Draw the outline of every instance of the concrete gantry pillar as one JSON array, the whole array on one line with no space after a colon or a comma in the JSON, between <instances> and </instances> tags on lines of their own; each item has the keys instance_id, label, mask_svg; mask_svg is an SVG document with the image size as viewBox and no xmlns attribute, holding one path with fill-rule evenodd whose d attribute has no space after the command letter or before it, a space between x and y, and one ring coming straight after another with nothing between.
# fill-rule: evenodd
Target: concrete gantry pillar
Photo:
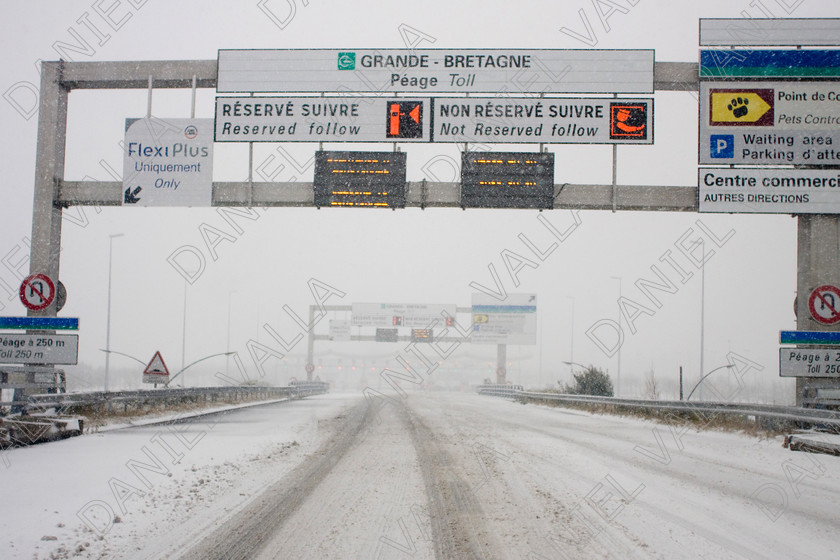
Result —
<instances>
[{"instance_id":1,"label":"concrete gantry pillar","mask_svg":"<svg viewBox=\"0 0 840 560\"><path fill-rule=\"evenodd\" d=\"M68 96L69 90L61 85L64 62L42 62L37 142L36 169L34 188L33 215L30 254L30 274L43 274L50 277L57 291L59 284L59 274L62 214L62 208L58 203L60 185L64 177ZM41 310L29 310L27 316L56 317L58 298L54 297L49 306ZM36 380L35 370L26 368L24 375L26 384L33 388ZM14 398L19 400L29 393L37 393L38 389L27 388ZM62 391L66 386L62 383Z\"/></svg>"},{"instance_id":2,"label":"concrete gantry pillar","mask_svg":"<svg viewBox=\"0 0 840 560\"><path fill-rule=\"evenodd\" d=\"M809 296L816 287L827 284L840 287L840 216L830 215L798 215L797 264L797 289L796 308L797 330L834 331L840 330L840 325L827 325L817 322L811 315L809 308ZM836 385L836 379L796 377L796 405L802 405L806 387L814 388L822 386Z\"/></svg>"},{"instance_id":3,"label":"concrete gantry pillar","mask_svg":"<svg viewBox=\"0 0 840 560\"><path fill-rule=\"evenodd\" d=\"M506 365L506 344L497 344L497 358L496 383L501 384L506 383L506 372L507 374Z\"/></svg>"},{"instance_id":4,"label":"concrete gantry pillar","mask_svg":"<svg viewBox=\"0 0 840 560\"><path fill-rule=\"evenodd\" d=\"M315 339L314 326L308 330L307 347L306 378L307 382L313 381L314 363L314 349ZM308 325L313 325L315 318L315 313L316 305L309 305L309 320Z\"/></svg>"},{"instance_id":5,"label":"concrete gantry pillar","mask_svg":"<svg viewBox=\"0 0 840 560\"><path fill-rule=\"evenodd\" d=\"M62 208L56 203L59 199L59 187L64 176L68 90L61 86L63 62L42 62L35 179L34 190L32 231L30 257L30 273L46 274L57 287L59 279L59 256L61 237ZM56 297L46 309L38 311L29 311L29 316L56 316Z\"/></svg>"}]
</instances>

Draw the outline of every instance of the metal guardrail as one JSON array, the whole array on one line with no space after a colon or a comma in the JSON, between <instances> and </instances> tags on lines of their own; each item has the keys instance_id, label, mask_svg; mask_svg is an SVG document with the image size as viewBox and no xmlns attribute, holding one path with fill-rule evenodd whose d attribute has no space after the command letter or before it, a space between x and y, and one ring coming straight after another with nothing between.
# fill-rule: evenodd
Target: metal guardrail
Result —
<instances>
[{"instance_id":1,"label":"metal guardrail","mask_svg":"<svg viewBox=\"0 0 840 560\"><path fill-rule=\"evenodd\" d=\"M28 413L53 408L65 411L74 409L89 408L96 410L127 410L149 406L175 404L190 402L210 402L230 400L254 400L280 398L299 398L328 392L329 384L320 382L302 382L283 387L267 387L235 386L142 390L77 393L65 393L32 395L27 398L25 408Z\"/></svg>"},{"instance_id":2,"label":"metal guardrail","mask_svg":"<svg viewBox=\"0 0 840 560\"><path fill-rule=\"evenodd\" d=\"M289 386L297 391L297 396L300 397L310 395L329 393L329 383L320 381L292 381Z\"/></svg>"},{"instance_id":3,"label":"metal guardrail","mask_svg":"<svg viewBox=\"0 0 840 560\"><path fill-rule=\"evenodd\" d=\"M13 403L22 405L26 414L0 418L0 449L12 446L22 446L82 434L87 418L73 414L78 413L97 415L103 412L126 412L151 407L222 401L242 402L288 398L295 399L329 392L329 383L317 382L293 382L288 386L280 387L227 386L221 387L189 388L77 393L49 393L29 396L26 400Z\"/></svg>"},{"instance_id":4,"label":"metal guardrail","mask_svg":"<svg viewBox=\"0 0 840 560\"><path fill-rule=\"evenodd\" d=\"M486 384L479 386L477 392L484 395L497 396L508 398L516 398L517 394L524 392L524 388L520 385L504 384Z\"/></svg>"},{"instance_id":5,"label":"metal guardrail","mask_svg":"<svg viewBox=\"0 0 840 560\"><path fill-rule=\"evenodd\" d=\"M479 386L478 394L515 399L523 402L542 401L566 402L576 404L605 405L629 408L709 415L727 414L753 417L771 420L794 422L840 427L840 412L831 410L773 405L727 402L713 402L667 401L550 393L529 392L522 390L521 386L492 384Z\"/></svg>"}]
</instances>

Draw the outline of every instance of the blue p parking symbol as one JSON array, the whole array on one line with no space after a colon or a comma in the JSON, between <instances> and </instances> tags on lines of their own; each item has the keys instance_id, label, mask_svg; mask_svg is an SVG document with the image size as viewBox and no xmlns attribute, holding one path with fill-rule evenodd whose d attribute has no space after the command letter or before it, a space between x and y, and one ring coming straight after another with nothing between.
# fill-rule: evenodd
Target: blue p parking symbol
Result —
<instances>
[{"instance_id":1,"label":"blue p parking symbol","mask_svg":"<svg viewBox=\"0 0 840 560\"><path fill-rule=\"evenodd\" d=\"M734 135L729 134L727 135L710 135L710 157L713 158L730 159L734 158Z\"/></svg>"}]
</instances>

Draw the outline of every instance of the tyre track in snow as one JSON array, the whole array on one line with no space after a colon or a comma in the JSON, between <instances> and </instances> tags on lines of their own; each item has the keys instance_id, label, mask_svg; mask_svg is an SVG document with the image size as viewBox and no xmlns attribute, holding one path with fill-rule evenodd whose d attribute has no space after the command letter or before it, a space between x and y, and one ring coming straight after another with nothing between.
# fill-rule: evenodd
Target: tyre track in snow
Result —
<instances>
[{"instance_id":1,"label":"tyre track in snow","mask_svg":"<svg viewBox=\"0 0 840 560\"><path fill-rule=\"evenodd\" d=\"M363 402L348 411L344 425L312 456L258 496L248 505L230 518L220 520L221 526L210 534L202 538L201 542L180 557L186 560L201 560L222 559L229 560L251 558L257 553L277 530L286 522L356 442L360 433L370 423L372 414L367 405Z\"/></svg>"},{"instance_id":2,"label":"tyre track in snow","mask_svg":"<svg viewBox=\"0 0 840 560\"><path fill-rule=\"evenodd\" d=\"M409 434L408 421L400 406L381 407L370 406L374 419L358 435L352 447L288 520L271 538L254 558L260 560L364 558L374 560L430 560L435 557L430 540L430 522L425 514L427 501L418 455Z\"/></svg>"},{"instance_id":3,"label":"tyre track in snow","mask_svg":"<svg viewBox=\"0 0 840 560\"><path fill-rule=\"evenodd\" d=\"M428 500L428 511L431 523L435 557L439 560L450 559L484 559L496 557L492 550L497 550L484 523L485 515L473 489L461 475L462 467L448 451L440 444L434 432L412 411L406 407L403 412L407 417L411 438L417 452Z\"/></svg>"}]
</instances>

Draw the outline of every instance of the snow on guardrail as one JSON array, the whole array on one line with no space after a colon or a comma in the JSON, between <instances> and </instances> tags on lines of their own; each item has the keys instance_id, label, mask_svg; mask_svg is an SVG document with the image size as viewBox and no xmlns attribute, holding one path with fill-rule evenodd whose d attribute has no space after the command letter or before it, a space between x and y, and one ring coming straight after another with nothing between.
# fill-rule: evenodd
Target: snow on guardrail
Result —
<instances>
[{"instance_id":1,"label":"snow on guardrail","mask_svg":"<svg viewBox=\"0 0 840 560\"><path fill-rule=\"evenodd\" d=\"M78 393L45 394L28 396L26 407L27 412L53 408L65 410L74 408L91 407L110 410L120 408L126 410L147 405L175 404L182 402L214 402L218 400L247 400L282 398L297 398L329 392L329 384L321 382L297 382L288 386L280 387L231 386L215 387L140 390Z\"/></svg>"},{"instance_id":2,"label":"snow on guardrail","mask_svg":"<svg viewBox=\"0 0 840 560\"><path fill-rule=\"evenodd\" d=\"M515 399L525 402L544 401L565 402L570 403L608 405L640 409L710 414L733 414L774 420L840 427L840 412L836 411L810 408L730 402L714 402L666 401L597 396L531 392L525 391L520 386L512 385L489 384L478 387L478 394Z\"/></svg>"}]
</instances>

